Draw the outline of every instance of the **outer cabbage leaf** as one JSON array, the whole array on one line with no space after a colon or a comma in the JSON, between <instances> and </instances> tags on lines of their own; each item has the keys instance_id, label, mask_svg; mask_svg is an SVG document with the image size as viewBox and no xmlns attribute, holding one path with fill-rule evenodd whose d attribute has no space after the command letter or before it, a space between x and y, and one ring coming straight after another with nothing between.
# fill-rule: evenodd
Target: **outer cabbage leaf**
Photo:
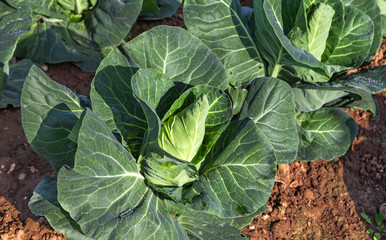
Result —
<instances>
[{"instance_id":1,"label":"outer cabbage leaf","mask_svg":"<svg viewBox=\"0 0 386 240\"><path fill-rule=\"evenodd\" d=\"M233 218L221 218L215 215L210 214L203 212L196 211L192 209L188 208L174 202L168 201L168 207L170 212L175 214L175 221L182 225L187 232L189 239L204 240L210 239L217 240L224 240L245 239L240 235L240 230L232 225Z\"/></svg>"},{"instance_id":2,"label":"outer cabbage leaf","mask_svg":"<svg viewBox=\"0 0 386 240\"><path fill-rule=\"evenodd\" d=\"M233 86L240 87L250 83L254 78L264 76L264 72L263 63L252 33L249 28L247 20L243 17L243 13L240 4L238 0L187 0L184 4L184 18L187 29L200 39L218 56L226 68L231 79L230 82Z\"/></svg>"},{"instance_id":3,"label":"outer cabbage leaf","mask_svg":"<svg viewBox=\"0 0 386 240\"><path fill-rule=\"evenodd\" d=\"M345 23L342 34L339 42L334 49L325 64L333 65L337 65L356 68L361 65L367 57L369 55L369 51L372 45L374 36L374 25L370 17L361 11L355 8L351 7L345 7L345 14L344 21Z\"/></svg>"},{"instance_id":4,"label":"outer cabbage leaf","mask_svg":"<svg viewBox=\"0 0 386 240\"><path fill-rule=\"evenodd\" d=\"M31 27L31 8L27 6L11 12L9 8L8 11L6 8L2 9L5 12L0 12L0 108L4 108L8 104L12 104L16 107L19 107L19 102L21 87L18 83L18 79L9 79L10 70L9 67L9 63L14 53L17 43L22 35L27 33ZM25 77L25 71L18 76ZM25 64L24 67L28 67Z\"/></svg>"},{"instance_id":5,"label":"outer cabbage leaf","mask_svg":"<svg viewBox=\"0 0 386 240\"><path fill-rule=\"evenodd\" d=\"M9 104L13 105L13 107L20 107L20 97L24 81L27 76L30 69L33 64L29 59L24 59L14 64L10 65L9 75L6 78L6 84L3 89L0 93L0 108L5 108Z\"/></svg>"},{"instance_id":6,"label":"outer cabbage leaf","mask_svg":"<svg viewBox=\"0 0 386 240\"><path fill-rule=\"evenodd\" d=\"M228 90L230 96L232 100L233 112L232 110L233 115L237 115L241 110L243 104L248 92L248 90L244 89L236 89L232 87L231 86Z\"/></svg>"},{"instance_id":7,"label":"outer cabbage leaf","mask_svg":"<svg viewBox=\"0 0 386 240\"><path fill-rule=\"evenodd\" d=\"M118 49L114 49L101 63L98 68L91 87L90 96L93 106L93 112L107 124L112 131L115 131L121 135L123 140L123 144L128 148L135 158L138 156L142 142L143 136L147 127L144 114L141 107L134 97L130 80L138 70L131 67L126 59Z\"/></svg>"},{"instance_id":8,"label":"outer cabbage leaf","mask_svg":"<svg viewBox=\"0 0 386 240\"><path fill-rule=\"evenodd\" d=\"M382 91L386 88L386 65L366 70L363 70L357 73L354 73L340 79L340 80L330 83L337 86L341 85L355 87L360 88L367 91L372 94L375 94Z\"/></svg>"},{"instance_id":9,"label":"outer cabbage leaf","mask_svg":"<svg viewBox=\"0 0 386 240\"><path fill-rule=\"evenodd\" d=\"M317 110L322 107L345 108L358 108L364 110L368 110L374 113L375 120L379 118L379 107L377 103L370 93L367 91L357 87L346 86L343 84L332 84L326 83L318 86L305 84L301 85L297 88L293 88L294 93L295 97L296 108L302 112L309 112Z\"/></svg>"},{"instance_id":10,"label":"outer cabbage leaf","mask_svg":"<svg viewBox=\"0 0 386 240\"><path fill-rule=\"evenodd\" d=\"M382 40L382 21L380 13L380 10L377 4L376 0L369 0L365 1L359 0L343 0L343 2L346 6L353 7L363 12L370 17L374 25L374 35L369 53L368 52L368 57L367 61L370 61L372 57L377 51L379 47Z\"/></svg>"},{"instance_id":11,"label":"outer cabbage leaf","mask_svg":"<svg viewBox=\"0 0 386 240\"><path fill-rule=\"evenodd\" d=\"M254 213L265 204L269 197L274 180L276 171L276 160L271 146L262 132L253 121L249 119L231 123L220 137L221 141L217 141L201 165L199 180L194 182L192 187L185 191L184 195L193 209L222 217L234 218L243 216L247 214Z\"/></svg>"},{"instance_id":12,"label":"outer cabbage leaf","mask_svg":"<svg viewBox=\"0 0 386 240\"><path fill-rule=\"evenodd\" d=\"M320 158L328 160L332 160L333 158L341 156L346 153L351 144L352 141L357 133L358 128L355 122L351 117L351 116L342 110L330 108L323 108L320 110L308 113L302 113L297 117L299 130L299 134L301 139L297 159L305 161L311 161Z\"/></svg>"},{"instance_id":13,"label":"outer cabbage leaf","mask_svg":"<svg viewBox=\"0 0 386 240\"><path fill-rule=\"evenodd\" d=\"M102 59L111 49L119 44L126 38L138 15L141 9L142 1L138 0L122 1L98 1L94 7L90 4L89 9L83 9L82 14L79 18L73 21L70 14L67 14L68 9L55 1L36 0L23 1L7 0L13 7L19 7L22 5L30 5L35 15L35 22L30 33L23 37L18 45L16 52L17 56L23 58L29 58L35 62L43 62L56 63L68 61L74 62L85 71L95 71L99 63ZM80 8L84 7L82 3Z\"/></svg>"},{"instance_id":14,"label":"outer cabbage leaf","mask_svg":"<svg viewBox=\"0 0 386 240\"><path fill-rule=\"evenodd\" d=\"M17 46L15 54L17 57L24 58L28 58L35 62L40 63L46 62L49 63L58 63L66 61L73 62L84 71L94 71L103 57L102 53L98 52L96 44L92 44L88 47L80 46L67 30L68 23L60 20L52 23L48 22L39 23L37 16L34 16L34 21L31 27L31 31L24 35L20 40Z\"/></svg>"},{"instance_id":15,"label":"outer cabbage leaf","mask_svg":"<svg viewBox=\"0 0 386 240\"><path fill-rule=\"evenodd\" d=\"M305 5L307 1L299 0L290 0L286 1L282 1L282 6L281 11L283 22L283 29L285 34L287 35L292 31L301 31L301 33L307 34L307 18L305 9L306 7Z\"/></svg>"},{"instance_id":16,"label":"outer cabbage leaf","mask_svg":"<svg viewBox=\"0 0 386 240\"><path fill-rule=\"evenodd\" d=\"M334 100L324 105L324 107L343 108L356 108L360 109L374 113L373 117L377 120L379 119L379 113L380 115L379 106L377 102L370 93L364 90L359 88L347 87L335 87L334 91L339 89L343 90L348 93L347 96L340 98Z\"/></svg>"},{"instance_id":17,"label":"outer cabbage leaf","mask_svg":"<svg viewBox=\"0 0 386 240\"><path fill-rule=\"evenodd\" d=\"M89 106L87 101L64 86L53 81L47 76L37 66L32 66L23 86L21 97L21 105L22 123L24 131L28 141L36 152L48 159L55 170L57 171L64 165L73 166L74 159L77 143L72 141L68 137L81 115L85 106Z\"/></svg>"},{"instance_id":18,"label":"outer cabbage leaf","mask_svg":"<svg viewBox=\"0 0 386 240\"><path fill-rule=\"evenodd\" d=\"M61 205L79 225L85 234L95 239L187 239L186 235L181 227L173 221L167 210L166 204L159 198L145 185L143 176L138 172L135 160L130 154L116 139L107 125L100 120L89 109L86 113L79 131L79 145L76 154L74 168L64 167L59 171L58 180L58 200Z\"/></svg>"},{"instance_id":19,"label":"outer cabbage leaf","mask_svg":"<svg viewBox=\"0 0 386 240\"><path fill-rule=\"evenodd\" d=\"M140 69L133 77L131 81L132 88L134 93L141 99L149 104L152 108L156 110L157 115L162 118L170 108L174 101L179 98L179 93L176 88L172 80L165 75L156 71L152 69Z\"/></svg>"},{"instance_id":20,"label":"outer cabbage leaf","mask_svg":"<svg viewBox=\"0 0 386 240\"><path fill-rule=\"evenodd\" d=\"M5 0L6 3L11 6L17 9L22 7L25 6L30 6L33 12L35 12L42 15L60 19L62 19L66 18L66 15L62 12L64 11L60 11L60 5L54 0L27 0L23 1L15 0Z\"/></svg>"},{"instance_id":21,"label":"outer cabbage leaf","mask_svg":"<svg viewBox=\"0 0 386 240\"><path fill-rule=\"evenodd\" d=\"M309 112L313 111L318 110L324 105L339 98L344 97L348 95L348 93L341 90L337 89L326 90L317 88L298 88L294 87L296 88L292 88L294 95L296 107L299 111L304 112Z\"/></svg>"},{"instance_id":22,"label":"outer cabbage leaf","mask_svg":"<svg viewBox=\"0 0 386 240\"><path fill-rule=\"evenodd\" d=\"M228 88L227 75L223 65L217 57L199 40L190 33L182 28L166 26L157 26L142 34L132 40L123 47L132 66L143 69L150 68L154 69L164 74L171 79L172 79L178 90L182 92L192 86L203 84L215 87L223 90Z\"/></svg>"},{"instance_id":23,"label":"outer cabbage leaf","mask_svg":"<svg viewBox=\"0 0 386 240\"><path fill-rule=\"evenodd\" d=\"M14 8L13 8L7 4L1 1L0 2L0 17L1 17L8 14L13 12L14 10Z\"/></svg>"},{"instance_id":24,"label":"outer cabbage leaf","mask_svg":"<svg viewBox=\"0 0 386 240\"><path fill-rule=\"evenodd\" d=\"M241 230L243 228L252 222L252 220L267 210L268 210L268 208L266 204L264 204L258 209L254 212L243 216L243 217L234 218L232 222L232 226L234 226Z\"/></svg>"},{"instance_id":25,"label":"outer cabbage leaf","mask_svg":"<svg viewBox=\"0 0 386 240\"><path fill-rule=\"evenodd\" d=\"M34 190L33 195L30 200L28 205L32 212L33 213L38 216L45 216L48 220L50 224L54 229L57 233L62 233L69 239L87 240L91 240L92 238L85 236L82 232L79 226L60 205L57 199L57 180L51 177L45 176Z\"/></svg>"},{"instance_id":26,"label":"outer cabbage leaf","mask_svg":"<svg viewBox=\"0 0 386 240\"><path fill-rule=\"evenodd\" d=\"M0 16L0 79L0 98L2 94L1 92L6 85L7 80L7 76L9 73L9 62L13 56L17 43L21 36L29 31L31 27L31 8L27 6L10 13Z\"/></svg>"},{"instance_id":27,"label":"outer cabbage leaf","mask_svg":"<svg viewBox=\"0 0 386 240\"><path fill-rule=\"evenodd\" d=\"M287 163L291 163L295 159L299 141L295 120L295 110L294 97L290 86L285 82L275 78L260 78L253 81L250 87L245 101L238 118L240 119L249 118L253 120L265 136L267 141L273 146L278 164Z\"/></svg>"}]
</instances>

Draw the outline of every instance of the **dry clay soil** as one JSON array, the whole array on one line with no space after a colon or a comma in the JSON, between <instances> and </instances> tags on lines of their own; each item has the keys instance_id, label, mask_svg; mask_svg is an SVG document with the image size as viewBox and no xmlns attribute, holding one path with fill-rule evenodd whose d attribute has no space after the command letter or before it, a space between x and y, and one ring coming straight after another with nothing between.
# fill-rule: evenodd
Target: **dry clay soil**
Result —
<instances>
[{"instance_id":1,"label":"dry clay soil","mask_svg":"<svg viewBox=\"0 0 386 240\"><path fill-rule=\"evenodd\" d=\"M374 120L371 113L357 110L353 111L348 110L359 126L358 134L347 154L332 161L319 160L312 162L302 162L296 161L291 164L280 164L271 196L268 202L269 210L257 217L247 226L242 230L243 234L251 239L372 239L365 232L368 226L359 216L362 211L373 217L379 210L379 206L386 201L386 179L385 175L386 167L386 90L375 95L380 107L380 118L378 122ZM27 142L22 129L19 109L9 107L0 111L0 240L15 239L65 239L64 235L54 232L44 217L34 216L29 209L27 205L34 189L44 175L56 176L48 161L34 152ZM88 95L94 73L84 73L72 64L64 63L53 65L48 65L47 75L56 81L84 95ZM181 8L173 17L156 22L140 21L135 25L132 31L133 37L155 25L163 24L183 26ZM384 38L382 47L368 67L373 67L386 64L386 42Z\"/></svg>"}]
</instances>

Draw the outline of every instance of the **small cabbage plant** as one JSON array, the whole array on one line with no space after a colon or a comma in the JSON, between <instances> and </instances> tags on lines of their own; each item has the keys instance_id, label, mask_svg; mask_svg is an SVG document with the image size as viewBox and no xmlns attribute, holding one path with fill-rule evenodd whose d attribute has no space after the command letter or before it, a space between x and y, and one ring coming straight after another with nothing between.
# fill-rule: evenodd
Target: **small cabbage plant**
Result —
<instances>
[{"instance_id":1,"label":"small cabbage plant","mask_svg":"<svg viewBox=\"0 0 386 240\"><path fill-rule=\"evenodd\" d=\"M298 143L295 121L295 105L292 90L288 84L276 78L261 78L252 82L245 101L239 106L232 102L230 95L237 99L238 92L228 92L229 74L215 54L198 39L182 28L161 26L153 28L114 50L102 61L93 80L90 95L90 100L51 80L37 67L33 66L22 89L22 123L27 138L34 150L49 160L54 169L59 172L57 178L45 177L35 190L29 204L33 214L46 216L53 228L70 239L241 239L240 228L248 224L251 219L267 209L266 204L274 182L277 162L295 157Z\"/></svg>"},{"instance_id":2,"label":"small cabbage plant","mask_svg":"<svg viewBox=\"0 0 386 240\"><path fill-rule=\"evenodd\" d=\"M24 7L16 10L9 8L4 11L0 11L0 108L5 108L9 104L19 108L20 104L20 97L22 85L24 80L27 75L29 70L32 65L31 61L27 59L22 60L17 63L12 62L12 58L18 41L21 37L29 31L31 27L31 9L28 7Z\"/></svg>"},{"instance_id":3,"label":"small cabbage plant","mask_svg":"<svg viewBox=\"0 0 386 240\"><path fill-rule=\"evenodd\" d=\"M15 55L20 58L27 58L38 63L50 63L73 62L84 71L95 71L102 59L115 47L121 43L127 38L132 27L142 11L141 17L145 19L157 19L166 17L172 15L177 9L180 3L175 0L143 1L145 0L26 0L22 1L18 0L5 0L0 2L0 16L8 12L28 5L32 10L32 22L29 33L22 36L17 45ZM149 2L154 3L149 5Z\"/></svg>"},{"instance_id":4,"label":"small cabbage plant","mask_svg":"<svg viewBox=\"0 0 386 240\"><path fill-rule=\"evenodd\" d=\"M253 0L253 8L240 6L239 0L185 0L184 16L187 29L204 42L221 60L231 77L230 83L233 89L235 103L253 87L252 81L259 77L276 77L285 81L290 85L294 94L297 113L296 122L300 139L296 159L301 160L313 160L320 158L329 160L342 155L346 152L357 132L357 126L352 118L340 108L356 108L372 111L378 117L378 106L372 95L386 88L385 66L380 67L343 77L349 69L360 67L372 58L380 46L382 35L380 10L375 0L364 1L356 0Z\"/></svg>"}]
</instances>

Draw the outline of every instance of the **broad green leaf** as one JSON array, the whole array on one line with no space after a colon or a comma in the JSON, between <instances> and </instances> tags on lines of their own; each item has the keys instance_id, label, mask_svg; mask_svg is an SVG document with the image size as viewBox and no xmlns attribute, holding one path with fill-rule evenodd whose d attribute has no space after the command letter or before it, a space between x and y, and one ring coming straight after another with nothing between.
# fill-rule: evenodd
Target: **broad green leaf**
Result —
<instances>
[{"instance_id":1,"label":"broad green leaf","mask_svg":"<svg viewBox=\"0 0 386 240\"><path fill-rule=\"evenodd\" d=\"M174 14L175 14L181 3L181 0L157 0L156 3L157 8L158 6L158 11L144 11L144 9L143 8L139 16L139 19L144 20L159 20L165 18L170 17Z\"/></svg>"},{"instance_id":2,"label":"broad green leaf","mask_svg":"<svg viewBox=\"0 0 386 240\"><path fill-rule=\"evenodd\" d=\"M217 141L201 165L200 172L200 177L198 181L194 182L193 186L185 192L186 199L192 199L191 205L193 209L224 217L237 218L255 212L265 204L269 197L271 189L273 185L276 171L276 160L273 153L273 149L262 132L250 118L245 120L231 123L220 137L221 141Z\"/></svg>"},{"instance_id":3,"label":"broad green leaf","mask_svg":"<svg viewBox=\"0 0 386 240\"><path fill-rule=\"evenodd\" d=\"M145 185L143 176L138 171L135 160L130 154L115 138L106 124L102 121L88 109L79 132L79 140L74 169L65 166L59 171L58 180L58 200L61 205L79 225L84 233L94 239L187 239L181 227L175 223L167 212L167 208L164 202L159 198Z\"/></svg>"},{"instance_id":4,"label":"broad green leaf","mask_svg":"<svg viewBox=\"0 0 386 240\"><path fill-rule=\"evenodd\" d=\"M131 80L137 70L129 66L127 59L121 53L118 49L114 49L101 63L98 68L91 87L90 96L95 114L107 124L112 131L117 131L122 137L125 143L134 157L138 156L142 142L143 137L147 127L144 114L141 107L133 95Z\"/></svg>"},{"instance_id":5,"label":"broad green leaf","mask_svg":"<svg viewBox=\"0 0 386 240\"><path fill-rule=\"evenodd\" d=\"M86 15L84 22L78 23L70 23L69 30L77 31L69 34L76 35L82 35L86 29L91 40L97 44L99 48L111 48L120 44L128 35L140 12L142 5L142 0L127 0L125 1L99 1L94 8L90 10L90 13Z\"/></svg>"},{"instance_id":6,"label":"broad green leaf","mask_svg":"<svg viewBox=\"0 0 386 240\"><path fill-rule=\"evenodd\" d=\"M281 0L254 0L255 32L255 39L259 48L261 55L268 63L268 76L277 76L282 65L290 65L297 64L295 65L305 66L321 73L325 73L327 71L324 65L308 52L298 47L294 46L284 33L283 22L281 16L282 3Z\"/></svg>"},{"instance_id":7,"label":"broad green leaf","mask_svg":"<svg viewBox=\"0 0 386 240\"><path fill-rule=\"evenodd\" d=\"M339 65L349 67L356 67L360 66L367 57L369 55L369 51L373 42L374 32L374 25L370 17L361 11L353 7L345 7L345 14L344 21L345 23L342 34L339 42L334 49L325 64L334 65Z\"/></svg>"},{"instance_id":8,"label":"broad green leaf","mask_svg":"<svg viewBox=\"0 0 386 240\"><path fill-rule=\"evenodd\" d=\"M342 99L337 99L325 105L325 107L331 107L338 108L336 107L342 108L346 108L350 109L357 108L366 111L370 111L375 114L373 116L377 121L379 118L380 110L377 102L369 92L359 88L347 87L336 88L341 89L347 91L345 92L350 93L346 96L341 98Z\"/></svg>"},{"instance_id":9,"label":"broad green leaf","mask_svg":"<svg viewBox=\"0 0 386 240\"><path fill-rule=\"evenodd\" d=\"M369 55L367 61L370 61L372 57L377 51L382 41L382 21L380 13L380 10L377 4L376 0L368 0L364 1L360 0L345 0L343 1L346 6L353 7L363 12L368 15L371 19L374 25L374 35L369 53L367 54Z\"/></svg>"},{"instance_id":10,"label":"broad green leaf","mask_svg":"<svg viewBox=\"0 0 386 240\"><path fill-rule=\"evenodd\" d=\"M334 9L330 6L322 3L321 2L313 12L312 12L308 22L308 50L314 57L320 61L326 46L326 41L329 35L330 30L333 17L335 13Z\"/></svg>"},{"instance_id":11,"label":"broad green leaf","mask_svg":"<svg viewBox=\"0 0 386 240\"><path fill-rule=\"evenodd\" d=\"M244 89L236 89L232 87L228 88L229 94L232 100L232 106L233 110L232 113L233 115L237 115L241 110L243 104L248 92L248 90Z\"/></svg>"},{"instance_id":12,"label":"broad green leaf","mask_svg":"<svg viewBox=\"0 0 386 240\"><path fill-rule=\"evenodd\" d=\"M6 79L9 72L9 62L13 56L18 41L21 36L29 31L31 27L31 7L24 7L5 15L0 17L0 98L2 98L2 91L6 84Z\"/></svg>"},{"instance_id":13,"label":"broad green leaf","mask_svg":"<svg viewBox=\"0 0 386 240\"><path fill-rule=\"evenodd\" d=\"M15 11L16 10L7 4L1 1L0 2L0 18L4 16L5 15L6 15Z\"/></svg>"},{"instance_id":14,"label":"broad green leaf","mask_svg":"<svg viewBox=\"0 0 386 240\"><path fill-rule=\"evenodd\" d=\"M32 66L23 86L21 97L21 105L22 123L24 131L28 141L36 152L48 159L55 170L58 171L64 165L73 166L75 152L77 144L70 140L68 136L74 126L78 121L80 116L84 109L84 105L81 100L76 94L66 87L55 82L47 76L37 66Z\"/></svg>"},{"instance_id":15,"label":"broad green leaf","mask_svg":"<svg viewBox=\"0 0 386 240\"><path fill-rule=\"evenodd\" d=\"M318 83L323 82L327 82L332 79L328 76L329 75L319 73L314 71L313 70L303 66L284 66L281 71L279 77L281 79L285 79L285 81L289 83L294 82L294 83L305 82ZM289 80L289 78L285 75L289 75L288 74L295 78L297 80ZM284 70L285 71L287 72L283 74Z\"/></svg>"},{"instance_id":16,"label":"broad green leaf","mask_svg":"<svg viewBox=\"0 0 386 240\"><path fill-rule=\"evenodd\" d=\"M319 0L316 2L320 2L328 5L332 7L334 11L335 12L333 16L330 30L328 34L325 51L323 53L322 58L322 62L323 62L327 61L331 54L334 50L337 45L339 44L340 38L343 32L345 23L344 19L345 13L344 6L341 0Z\"/></svg>"},{"instance_id":17,"label":"broad green leaf","mask_svg":"<svg viewBox=\"0 0 386 240\"><path fill-rule=\"evenodd\" d=\"M189 162L178 159L169 154L160 147L159 142L159 138L161 130L161 122L154 109L146 102L142 98L135 94L137 100L141 106L146 117L147 127L144 137L139 158L138 159L138 165L140 165L141 173L145 175L147 181L149 181L155 186L154 189L161 192L171 191L161 187L179 187L198 178L197 168ZM169 196L181 199L181 193L178 193L179 196ZM182 189L171 189L177 192L182 192Z\"/></svg>"},{"instance_id":18,"label":"broad green leaf","mask_svg":"<svg viewBox=\"0 0 386 240\"><path fill-rule=\"evenodd\" d=\"M68 212L63 209L57 200L57 180L51 177L45 176L38 185L35 189L31 198L28 204L29 208L31 209L32 213L38 216L45 216L48 220L50 224L54 229L57 233L63 233L68 239L91 240L92 238L85 236L82 232L78 224L70 217Z\"/></svg>"},{"instance_id":19,"label":"broad green leaf","mask_svg":"<svg viewBox=\"0 0 386 240\"><path fill-rule=\"evenodd\" d=\"M31 27L31 31L24 35L19 42L15 54L17 57L24 58L28 58L35 62L41 63L45 62L50 63L58 63L68 61L73 62L85 71L95 71L99 63L102 59L103 55L95 49L97 48L95 44L91 44L91 46L85 47L78 44L70 34L67 29L67 22L59 20L55 22L37 22L38 20L35 15L34 22Z\"/></svg>"},{"instance_id":20,"label":"broad green leaf","mask_svg":"<svg viewBox=\"0 0 386 240\"><path fill-rule=\"evenodd\" d=\"M310 161L320 158L327 160L331 160L346 153L351 144L352 141L357 133L358 128L355 122L351 117L351 116L342 110L330 108L323 108L320 110L308 113L301 113L297 118L299 130L299 134L301 139L298 153L297 160Z\"/></svg>"},{"instance_id":21,"label":"broad green leaf","mask_svg":"<svg viewBox=\"0 0 386 240\"><path fill-rule=\"evenodd\" d=\"M36 0L20 1L12 0L13 5L17 6L30 4L35 14L33 27L30 33L24 36L17 48L16 55L22 58L29 58L35 62L43 62L56 63L69 61L74 62L85 71L95 71L99 63L108 52L114 47L118 45L126 38L138 15L141 9L142 4L142 0L116 1L99 1L95 6L95 1L75 0L81 5L81 9L85 3L89 4L89 9L83 9L83 15L81 15L80 21L72 21L70 16L64 11L68 11L55 1L51 0ZM48 17L41 17L37 14L41 14Z\"/></svg>"},{"instance_id":22,"label":"broad green leaf","mask_svg":"<svg viewBox=\"0 0 386 240\"><path fill-rule=\"evenodd\" d=\"M256 212L246 215L245 215L242 217L234 218L232 222L232 226L234 226L241 230L243 228L252 222L252 220L267 210L268 210L268 208L266 204L265 204L259 208Z\"/></svg>"},{"instance_id":23,"label":"broad green leaf","mask_svg":"<svg viewBox=\"0 0 386 240\"><path fill-rule=\"evenodd\" d=\"M203 160L210 149L217 140L221 133L226 127L232 117L232 113L231 102L228 96L224 93L216 88L204 85L199 85L189 89L185 92L175 101L166 114L163 119L164 122L171 116L181 111L187 107L203 94L207 95L209 106L208 115L205 122L205 135L199 151L191 162L194 164L197 164Z\"/></svg>"},{"instance_id":24,"label":"broad green leaf","mask_svg":"<svg viewBox=\"0 0 386 240\"><path fill-rule=\"evenodd\" d=\"M349 94L339 89L333 90L335 89L327 90L322 89L314 88L316 89L298 88L292 88L293 93L296 107L299 111L304 112L309 112L314 111L320 109L323 105L332 101L348 95Z\"/></svg>"},{"instance_id":25,"label":"broad green leaf","mask_svg":"<svg viewBox=\"0 0 386 240\"><path fill-rule=\"evenodd\" d=\"M220 59L226 68L231 79L230 83L238 88L250 83L254 78L264 76L264 70L262 61L252 33L248 27L247 20L243 18L241 7L238 0L187 0L184 4L184 18L187 28L216 54Z\"/></svg>"},{"instance_id":26,"label":"broad green leaf","mask_svg":"<svg viewBox=\"0 0 386 240\"><path fill-rule=\"evenodd\" d=\"M240 230L235 227L231 226L232 219L227 218L223 218L203 212L199 212L188 208L184 212L177 217L177 222L181 224L183 228L187 231L188 236L192 239L201 240L229 240L246 239L241 236Z\"/></svg>"},{"instance_id":27,"label":"broad green leaf","mask_svg":"<svg viewBox=\"0 0 386 240\"><path fill-rule=\"evenodd\" d=\"M304 1L300 0L288 0L286 1L282 1L282 7L281 11L283 22L283 30L286 35L295 27L301 28L299 30L306 31L307 20L304 5Z\"/></svg>"},{"instance_id":28,"label":"broad green leaf","mask_svg":"<svg viewBox=\"0 0 386 240\"><path fill-rule=\"evenodd\" d=\"M149 104L152 108L156 110L158 116L161 118L165 115L175 100L179 97L179 93L175 87L173 81L165 75L156 71L152 69L140 69L132 78L131 83L134 93L141 99Z\"/></svg>"},{"instance_id":29,"label":"broad green leaf","mask_svg":"<svg viewBox=\"0 0 386 240\"><path fill-rule=\"evenodd\" d=\"M381 66L373 68L367 70L363 70L357 73L351 74L339 80L331 83L334 85L341 85L355 87L360 88L367 91L372 94L375 94L382 91L386 88L386 66Z\"/></svg>"},{"instance_id":30,"label":"broad green leaf","mask_svg":"<svg viewBox=\"0 0 386 240\"><path fill-rule=\"evenodd\" d=\"M271 143L274 149L278 164L287 163L291 163L295 159L299 141L295 120L295 106L293 93L289 85L283 81L275 78L260 78L253 81L250 87L245 101L240 113L239 119L249 118L253 120L265 136L267 141Z\"/></svg>"},{"instance_id":31,"label":"broad green leaf","mask_svg":"<svg viewBox=\"0 0 386 240\"><path fill-rule=\"evenodd\" d=\"M379 114L379 108L378 104L367 89L351 85L350 82L344 83L346 82L341 80L328 83L319 83L318 85L310 84L303 84L293 88L297 109L303 112L308 112L317 110L322 107L343 108L358 108L366 111L368 110L374 113L374 118L378 120Z\"/></svg>"},{"instance_id":32,"label":"broad green leaf","mask_svg":"<svg viewBox=\"0 0 386 240\"><path fill-rule=\"evenodd\" d=\"M200 147L205 135L205 122L208 115L209 107L208 99L206 95L201 95L196 101L180 112L170 117L162 126L159 138L159 144L166 152L178 158L189 162L194 158Z\"/></svg>"},{"instance_id":33,"label":"broad green leaf","mask_svg":"<svg viewBox=\"0 0 386 240\"><path fill-rule=\"evenodd\" d=\"M29 59L23 59L17 63L10 66L9 74L6 78L6 84L3 89L0 93L0 108L5 108L9 104L13 105L13 107L20 107L20 97L24 81L27 76L30 69L33 64Z\"/></svg>"},{"instance_id":34,"label":"broad green leaf","mask_svg":"<svg viewBox=\"0 0 386 240\"><path fill-rule=\"evenodd\" d=\"M166 26L157 26L142 34L132 40L125 45L124 49L133 66L143 69L147 68L151 68L156 70L173 80L178 90L182 92L192 86L204 84L224 90L228 87L228 78L224 67L218 58L199 40L182 28Z\"/></svg>"}]
</instances>

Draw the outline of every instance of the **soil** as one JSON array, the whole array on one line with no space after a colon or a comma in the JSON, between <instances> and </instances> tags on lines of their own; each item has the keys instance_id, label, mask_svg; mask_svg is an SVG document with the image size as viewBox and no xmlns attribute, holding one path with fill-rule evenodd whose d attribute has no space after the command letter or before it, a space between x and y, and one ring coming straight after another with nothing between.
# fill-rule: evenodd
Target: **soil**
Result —
<instances>
[{"instance_id":1,"label":"soil","mask_svg":"<svg viewBox=\"0 0 386 240\"><path fill-rule=\"evenodd\" d=\"M242 230L243 234L253 240L266 239L372 239L365 232L368 226L359 215L362 211L372 217L379 211L379 206L386 201L386 156L385 152L386 146L386 90L375 95L381 112L379 121L375 121L370 113L358 110L348 111L359 125L359 130L350 150L343 156L332 161L319 160L312 162L302 162L296 161L292 164L280 165L271 196L268 202L269 210L257 217L247 226ZM17 239L65 239L62 234L56 233L49 225L45 218L33 215L27 205L34 189L44 175L56 176L47 160L35 153L26 140L22 129L19 109L9 107L0 111L0 240ZM64 64L47 65L47 75L56 81L65 85L83 95L88 95L94 73L85 73L69 62ZM132 38L158 24L183 26L181 7L173 17L158 21L139 21L134 27L131 33ZM386 41L384 38L382 48L371 63L369 67L384 65L386 61Z\"/></svg>"}]
</instances>

